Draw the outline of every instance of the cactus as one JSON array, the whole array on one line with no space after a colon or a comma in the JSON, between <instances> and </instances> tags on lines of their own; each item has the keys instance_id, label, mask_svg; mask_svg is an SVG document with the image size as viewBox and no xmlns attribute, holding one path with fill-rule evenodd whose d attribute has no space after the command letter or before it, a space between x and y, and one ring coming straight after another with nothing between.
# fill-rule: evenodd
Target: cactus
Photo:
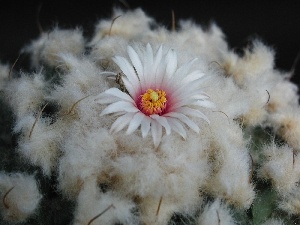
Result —
<instances>
[{"instance_id":1,"label":"cactus","mask_svg":"<svg viewBox=\"0 0 300 225\"><path fill-rule=\"evenodd\" d=\"M267 225L295 224L299 222L300 208L300 193L298 189L300 177L300 115L298 87L289 80L292 72L276 70L274 61L275 51L257 38L239 54L229 47L220 28L214 23L207 30L189 20L180 21L177 29L168 29L158 24L140 9L125 11L114 9L112 19L102 19L96 24L93 36L84 38L82 29L66 30L58 27L43 33L20 51L30 56L31 72L16 71L12 65L0 64L1 118L1 149L0 196L1 224L74 224L78 225L127 224L165 225L169 224L218 225L240 224Z\"/></svg>"}]
</instances>

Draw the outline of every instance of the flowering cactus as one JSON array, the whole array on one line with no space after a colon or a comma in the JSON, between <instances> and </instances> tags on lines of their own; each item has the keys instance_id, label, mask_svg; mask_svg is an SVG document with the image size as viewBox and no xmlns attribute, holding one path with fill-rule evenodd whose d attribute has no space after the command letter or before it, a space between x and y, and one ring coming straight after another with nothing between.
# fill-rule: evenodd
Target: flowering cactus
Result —
<instances>
[{"instance_id":1,"label":"flowering cactus","mask_svg":"<svg viewBox=\"0 0 300 225\"><path fill-rule=\"evenodd\" d=\"M0 65L0 83L3 127L12 126L12 132L3 128L3 139L7 146L1 153L2 161L0 177L1 213L3 223L96 225L105 224L144 224L151 225L184 224L207 225L255 224L270 225L294 224L300 214L300 193L298 189L300 177L300 122L297 86L289 81L290 73L277 70L274 65L274 50L258 40L254 40L251 46L244 49L244 55L239 55L229 48L219 27L213 23L207 31L188 20L180 22L178 30L169 30L158 25L154 30L150 25L156 22L140 9L129 11L114 10L113 20L100 20L96 26L93 37L84 37L81 29L65 30L58 27L45 33L22 49L22 54L29 54L33 73L12 70L10 65Z\"/></svg>"}]
</instances>

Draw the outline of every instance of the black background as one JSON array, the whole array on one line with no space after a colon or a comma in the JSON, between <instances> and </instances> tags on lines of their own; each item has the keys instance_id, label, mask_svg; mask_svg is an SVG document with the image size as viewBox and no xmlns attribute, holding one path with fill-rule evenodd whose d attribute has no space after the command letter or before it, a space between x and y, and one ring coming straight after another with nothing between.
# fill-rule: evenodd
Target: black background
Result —
<instances>
[{"instance_id":1,"label":"black background","mask_svg":"<svg viewBox=\"0 0 300 225\"><path fill-rule=\"evenodd\" d=\"M213 21L222 29L225 34L230 47L237 49L241 49L246 46L249 41L255 38L259 38L265 43L275 49L276 53L276 67L281 70L290 71L293 66L300 51L300 3L296 1L216 1L207 1L203 0L193 1L171 0L162 1L146 0L127 0L129 7L133 9L140 7L150 16L154 18L161 24L167 27L171 28L171 10L174 10L176 19L191 19L200 25L207 26ZM3 63L13 63L18 56L20 50L23 46L39 36L39 31L37 23L37 14L43 30L47 30L51 29L57 25L61 28L74 28L78 26L83 28L86 37L92 34L97 21L102 18L110 18L113 6L125 7L122 0L102 1L78 1L74 2L54 1L31 1L14 1L8 2L0 7L0 61ZM300 85L300 60L298 61L292 81ZM19 67L22 68L22 62L19 62Z\"/></svg>"}]
</instances>

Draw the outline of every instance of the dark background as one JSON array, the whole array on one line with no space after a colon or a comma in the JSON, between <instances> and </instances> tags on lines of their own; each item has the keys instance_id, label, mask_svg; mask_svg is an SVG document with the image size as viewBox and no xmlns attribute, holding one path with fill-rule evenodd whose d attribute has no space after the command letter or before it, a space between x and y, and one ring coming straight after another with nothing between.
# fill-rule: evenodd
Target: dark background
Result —
<instances>
[{"instance_id":1,"label":"dark background","mask_svg":"<svg viewBox=\"0 0 300 225\"><path fill-rule=\"evenodd\" d=\"M222 29L225 34L230 47L237 49L241 49L246 46L249 41L254 38L259 38L265 43L275 49L276 53L276 67L281 70L290 71L295 63L297 56L300 52L300 3L296 1L221 1L208 1L202 0L194 1L172 0L161 1L147 0L127 0L129 7L133 9L140 7L150 16L154 18L161 24L167 27L171 28L171 10L174 10L176 19L191 19L204 26L208 26L213 21ZM43 30L47 30L52 28L57 25L62 28L75 28L77 25L83 28L86 38L93 33L94 26L99 19L110 17L113 6L118 6L124 8L123 0L97 1L55 2L57 1L27 1L12 1L1 6L0 11L0 61L3 63L13 63L18 56L20 50L23 46L39 36L39 30L37 24L37 13ZM300 87L300 60L298 61L293 79ZM19 62L19 67L22 68L22 62Z\"/></svg>"}]
</instances>

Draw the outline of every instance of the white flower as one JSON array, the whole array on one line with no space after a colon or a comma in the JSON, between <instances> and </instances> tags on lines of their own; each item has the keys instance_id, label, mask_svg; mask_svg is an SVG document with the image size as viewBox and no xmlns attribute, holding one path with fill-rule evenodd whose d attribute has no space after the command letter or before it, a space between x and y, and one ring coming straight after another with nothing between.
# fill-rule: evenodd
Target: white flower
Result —
<instances>
[{"instance_id":1,"label":"white flower","mask_svg":"<svg viewBox=\"0 0 300 225\"><path fill-rule=\"evenodd\" d=\"M102 111L101 115L116 113L121 116L111 125L111 132L118 132L128 125L127 134L131 134L141 126L142 137L146 137L151 129L154 144L156 148L161 141L162 135L162 126L168 136L172 129L179 134L185 139L187 135L185 125L197 133L200 130L197 124L188 117L199 117L209 122L206 116L196 108L200 106L205 107L214 107L213 103L207 100L208 96L199 89L204 73L198 70L190 72L191 65L198 59L195 59L177 69L177 56L174 50L171 48L165 56L161 45L154 56L151 45L148 43L142 57L129 45L127 50L131 63L123 57L116 56L112 59L120 68L124 74L122 78L128 94L116 88L111 88L107 90L99 95L98 102L102 104L110 104Z\"/></svg>"}]
</instances>

